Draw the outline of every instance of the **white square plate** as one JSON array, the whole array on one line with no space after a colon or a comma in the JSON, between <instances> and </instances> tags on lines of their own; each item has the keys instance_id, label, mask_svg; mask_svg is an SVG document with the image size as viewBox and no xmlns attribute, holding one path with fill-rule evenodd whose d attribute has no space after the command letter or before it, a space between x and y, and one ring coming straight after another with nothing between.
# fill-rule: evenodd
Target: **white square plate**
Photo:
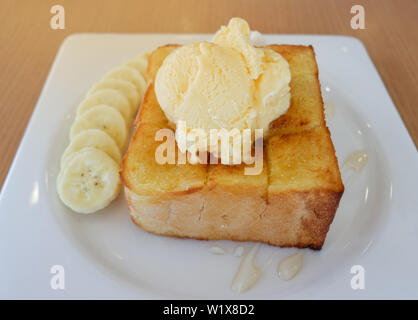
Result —
<instances>
[{"instance_id":1,"label":"white square plate","mask_svg":"<svg viewBox=\"0 0 418 320\"><path fill-rule=\"evenodd\" d=\"M61 46L2 190L0 204L0 298L243 298L247 299L308 298L418 298L418 257L416 247L418 243L418 158L416 150L373 64L361 42L353 38L340 36L265 35L267 43L312 44L316 52L324 100L335 105L335 116L327 119L341 168L348 155L357 150L368 150L369 160L361 174L343 168L345 192L322 251L302 250L305 263L299 275L290 282L281 281L276 274L277 261L298 249L283 249L262 245L256 258L259 264L273 256L273 263L255 287L246 293L238 295L230 290L231 280L241 260L230 253L238 244L228 241L206 242L159 237L142 231L131 222L122 196L102 212L87 216L75 214L61 204L56 194L55 185L60 156L68 142L68 134L77 106L90 86L107 71L144 51L149 51L167 43L186 43L211 39L211 35L173 35L167 34L131 35L81 34L68 37ZM52 265L63 265L65 272L65 290L53 290L50 285ZM353 290L350 285L352 265L362 265L365 271L365 290ZM207 249L215 243L229 250L227 255L212 255ZM246 243L247 250L254 244Z\"/></svg>"}]
</instances>

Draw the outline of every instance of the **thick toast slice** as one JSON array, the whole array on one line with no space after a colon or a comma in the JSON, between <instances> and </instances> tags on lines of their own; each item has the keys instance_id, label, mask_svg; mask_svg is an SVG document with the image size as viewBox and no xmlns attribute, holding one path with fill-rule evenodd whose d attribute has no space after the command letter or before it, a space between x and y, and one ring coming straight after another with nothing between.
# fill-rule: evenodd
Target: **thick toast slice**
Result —
<instances>
[{"instance_id":1,"label":"thick toast slice","mask_svg":"<svg viewBox=\"0 0 418 320\"><path fill-rule=\"evenodd\" d=\"M126 187L130 189L134 192L141 195L163 195L167 193L173 193L178 195L190 193L200 190L205 186L207 174L207 167L202 165L180 164L158 164L155 158L156 149L162 142L154 140L157 130L165 128L164 127L148 123L144 123L139 125L134 135L130 146L124 158L123 163L124 168L122 176ZM180 153L175 144L175 153Z\"/></svg>"},{"instance_id":2,"label":"thick toast slice","mask_svg":"<svg viewBox=\"0 0 418 320\"><path fill-rule=\"evenodd\" d=\"M147 231L162 235L203 239L227 239L243 241L257 241L279 246L311 247L319 250L322 246L344 190L333 145L325 121L316 61L312 47L280 45L269 46L281 54L289 63L292 76L291 87L291 105L288 112L271 123L269 133L264 142L264 164L262 173L256 176L244 175L244 166L204 165L158 165L155 160L155 149L162 143L154 140L155 130L171 127L159 105L154 92L153 81L158 70L165 57L175 49L177 45L169 45L156 49L149 58L148 77L150 84L136 120L137 128L124 159L121 175L125 185L126 197L133 221Z\"/></svg>"}]
</instances>

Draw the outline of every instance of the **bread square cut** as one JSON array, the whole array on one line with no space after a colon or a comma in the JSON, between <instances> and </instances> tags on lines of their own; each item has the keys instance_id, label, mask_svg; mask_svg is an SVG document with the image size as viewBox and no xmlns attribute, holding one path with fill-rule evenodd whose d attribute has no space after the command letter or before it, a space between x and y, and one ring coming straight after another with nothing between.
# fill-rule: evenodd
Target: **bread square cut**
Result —
<instances>
[{"instance_id":1,"label":"bread square cut","mask_svg":"<svg viewBox=\"0 0 418 320\"><path fill-rule=\"evenodd\" d=\"M155 134L161 128L173 128L162 111L155 96L153 81L158 70L167 55L176 49L178 45L167 45L156 50L149 56L148 77L150 83L136 119L136 129L125 157L121 174L125 187L125 193L132 220L143 229L156 234L176 237L215 240L223 239L262 242L277 246L321 249L344 190L333 144L325 120L317 66L313 49L309 46L273 45L269 47L282 55L289 63L292 79L290 83L291 91L291 104L288 112L272 122L264 141L263 171L258 175L244 175L245 165L229 166L218 164L196 165L188 164L158 164L155 159L155 150L162 142L154 140Z\"/></svg>"}]
</instances>

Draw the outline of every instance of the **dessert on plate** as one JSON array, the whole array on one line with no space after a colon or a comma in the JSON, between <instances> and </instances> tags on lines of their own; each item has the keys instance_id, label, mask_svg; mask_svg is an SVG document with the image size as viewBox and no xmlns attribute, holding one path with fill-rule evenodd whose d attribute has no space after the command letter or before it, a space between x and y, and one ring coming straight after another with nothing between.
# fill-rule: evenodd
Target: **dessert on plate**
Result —
<instances>
[{"instance_id":1,"label":"dessert on plate","mask_svg":"<svg viewBox=\"0 0 418 320\"><path fill-rule=\"evenodd\" d=\"M312 46L274 45L257 48L250 41L248 24L242 19L234 18L216 34L213 41L182 46L168 45L158 48L149 55L147 72L148 86L134 124L136 128L122 163L121 175L132 220L142 229L159 235L210 240L224 239L262 242L277 246L321 249L344 190L333 144L326 124L315 55ZM256 175L245 174L246 164L227 164L206 162L190 163L161 164L156 161L156 152L162 142L155 139L157 132L162 129L176 130L181 121L187 121L188 130L200 129L207 133L214 128L249 130L264 129L262 160L262 170ZM200 151L210 153L211 149L198 147L192 150L188 144L181 143L176 133L175 156Z\"/></svg>"},{"instance_id":2,"label":"dessert on plate","mask_svg":"<svg viewBox=\"0 0 418 320\"><path fill-rule=\"evenodd\" d=\"M262 242L277 246L321 249L344 190L333 144L326 124L315 55L312 46L284 45L253 46L249 26L245 20L234 18L217 32L211 42L201 42L184 45L166 45L144 54L110 71L88 91L85 99L80 103L70 134L70 142L61 159L61 169L57 179L57 191L62 201L75 212L87 214L101 210L117 197L121 188L120 174L132 220L142 229L156 234L177 237L213 240L224 239ZM127 148L132 122L135 131Z\"/></svg>"}]
</instances>

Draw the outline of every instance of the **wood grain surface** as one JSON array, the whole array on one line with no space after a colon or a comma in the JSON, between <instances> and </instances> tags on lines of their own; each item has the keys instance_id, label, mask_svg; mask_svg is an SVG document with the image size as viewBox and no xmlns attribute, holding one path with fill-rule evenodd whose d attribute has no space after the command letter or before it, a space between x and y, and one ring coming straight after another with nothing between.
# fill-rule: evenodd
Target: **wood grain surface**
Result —
<instances>
[{"instance_id":1,"label":"wood grain surface","mask_svg":"<svg viewBox=\"0 0 418 320\"><path fill-rule=\"evenodd\" d=\"M88 32L111 33L149 33L153 32L186 33L214 33L220 25L226 24L231 17L238 16L245 18L252 28L264 33L309 34L334 34L354 36L363 41L416 145L418 144L418 106L417 102L418 66L418 0L376 0L364 1L334 0L212 0L205 1L191 0L184 1L164 0L52 0L0 0L0 181L2 185L38 98L56 53L64 38L73 33ZM353 30L350 26L351 13L350 8L355 4L361 4L365 7L366 30ZM50 29L51 7L57 3L65 7L65 30L54 30Z\"/></svg>"}]
</instances>

